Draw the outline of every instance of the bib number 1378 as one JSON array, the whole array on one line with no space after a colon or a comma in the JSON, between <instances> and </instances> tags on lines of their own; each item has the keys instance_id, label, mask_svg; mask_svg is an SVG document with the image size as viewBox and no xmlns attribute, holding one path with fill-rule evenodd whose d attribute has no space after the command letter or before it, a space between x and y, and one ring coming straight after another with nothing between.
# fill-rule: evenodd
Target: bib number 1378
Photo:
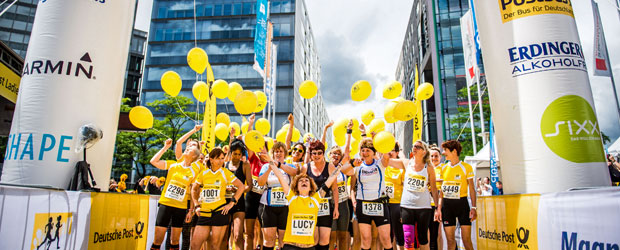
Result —
<instances>
[{"instance_id":1,"label":"bib number 1378","mask_svg":"<svg viewBox=\"0 0 620 250\"><path fill-rule=\"evenodd\" d=\"M382 216L384 215L383 210L383 204L381 203L367 202L363 202L362 206L362 210L363 214L370 216Z\"/></svg>"}]
</instances>

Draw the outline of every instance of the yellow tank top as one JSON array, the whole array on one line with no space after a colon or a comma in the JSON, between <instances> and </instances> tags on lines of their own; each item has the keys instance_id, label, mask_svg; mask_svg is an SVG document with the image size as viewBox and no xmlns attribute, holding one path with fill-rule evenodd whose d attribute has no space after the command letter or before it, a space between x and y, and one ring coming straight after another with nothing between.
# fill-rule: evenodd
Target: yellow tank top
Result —
<instances>
[{"instance_id":1,"label":"yellow tank top","mask_svg":"<svg viewBox=\"0 0 620 250\"><path fill-rule=\"evenodd\" d=\"M210 217L210 212L219 210L222 206L226 204L225 196L226 190L226 186L233 183L233 181L237 179L231 171L222 167L214 172L208 168L200 172L196 178L196 183L202 186L200 194L201 214L203 216Z\"/></svg>"},{"instance_id":2,"label":"yellow tank top","mask_svg":"<svg viewBox=\"0 0 620 250\"><path fill-rule=\"evenodd\" d=\"M159 200L159 203L164 205L183 209L187 209L187 202L190 198L190 185L194 180L200 168L198 164L194 163L187 167L183 166L182 162L170 161L166 161L166 165L165 167L168 171L167 176L162 193Z\"/></svg>"},{"instance_id":3,"label":"yellow tank top","mask_svg":"<svg viewBox=\"0 0 620 250\"><path fill-rule=\"evenodd\" d=\"M320 197L317 192L312 197L306 196L307 197L295 195L291 191L287 197L289 207L287 219L287 225L283 241L285 243L289 243L311 245L315 242L314 237L319 209L319 201Z\"/></svg>"},{"instance_id":4,"label":"yellow tank top","mask_svg":"<svg viewBox=\"0 0 620 250\"><path fill-rule=\"evenodd\" d=\"M386 177L385 182L386 180L386 192L389 198L389 203L400 203L402 195L404 178L404 170L395 168L388 166L385 171Z\"/></svg>"}]
</instances>

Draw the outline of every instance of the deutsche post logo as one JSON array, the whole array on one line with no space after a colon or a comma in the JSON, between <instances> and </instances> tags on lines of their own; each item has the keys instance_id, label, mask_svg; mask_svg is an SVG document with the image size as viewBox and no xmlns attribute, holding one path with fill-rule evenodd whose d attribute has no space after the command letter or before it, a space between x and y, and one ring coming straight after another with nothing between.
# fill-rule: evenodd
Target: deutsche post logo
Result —
<instances>
[{"instance_id":1,"label":"deutsche post logo","mask_svg":"<svg viewBox=\"0 0 620 250\"><path fill-rule=\"evenodd\" d=\"M528 245L526 244L529 238L529 230L524 228L525 227L520 227L520 228L516 230L517 237L519 242L518 247L519 248L529 249Z\"/></svg>"},{"instance_id":2,"label":"deutsche post logo","mask_svg":"<svg viewBox=\"0 0 620 250\"><path fill-rule=\"evenodd\" d=\"M136 234L135 239L143 238L142 234L144 227L145 224L143 222L139 221L135 226L135 230Z\"/></svg>"},{"instance_id":3,"label":"deutsche post logo","mask_svg":"<svg viewBox=\"0 0 620 250\"><path fill-rule=\"evenodd\" d=\"M67 236L71 233L72 217L72 213L37 213L35 217L33 229L33 236L30 249L42 249L46 250L53 249L60 249L66 242Z\"/></svg>"},{"instance_id":4,"label":"deutsche post logo","mask_svg":"<svg viewBox=\"0 0 620 250\"><path fill-rule=\"evenodd\" d=\"M570 0L549 0L545 1L527 0L498 0L499 4L501 19L503 23L509 22L519 18L530 16L545 14L563 14L574 18L574 15Z\"/></svg>"}]
</instances>

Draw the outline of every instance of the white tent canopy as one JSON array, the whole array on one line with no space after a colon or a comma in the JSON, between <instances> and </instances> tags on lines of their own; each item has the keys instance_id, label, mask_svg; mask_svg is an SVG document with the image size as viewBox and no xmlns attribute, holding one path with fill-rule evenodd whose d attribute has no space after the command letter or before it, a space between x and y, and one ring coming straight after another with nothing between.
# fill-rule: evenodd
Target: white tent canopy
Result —
<instances>
[{"instance_id":1,"label":"white tent canopy","mask_svg":"<svg viewBox=\"0 0 620 250\"><path fill-rule=\"evenodd\" d=\"M615 155L620 154L620 138L619 138L607 149L608 153L613 154Z\"/></svg>"},{"instance_id":2,"label":"white tent canopy","mask_svg":"<svg viewBox=\"0 0 620 250\"><path fill-rule=\"evenodd\" d=\"M466 156L464 160L467 163L471 165L475 168L489 168L490 166L490 145L491 144L487 143L473 156ZM495 147L495 154L497 157L497 147Z\"/></svg>"}]
</instances>

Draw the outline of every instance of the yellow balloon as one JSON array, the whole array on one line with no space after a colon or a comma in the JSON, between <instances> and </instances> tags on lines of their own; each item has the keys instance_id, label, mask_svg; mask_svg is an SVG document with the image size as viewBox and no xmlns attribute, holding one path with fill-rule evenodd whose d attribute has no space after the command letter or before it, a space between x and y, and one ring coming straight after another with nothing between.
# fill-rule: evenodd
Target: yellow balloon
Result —
<instances>
[{"instance_id":1,"label":"yellow balloon","mask_svg":"<svg viewBox=\"0 0 620 250\"><path fill-rule=\"evenodd\" d=\"M253 91L243 90L235 97L234 106L237 111L238 112L243 115L246 115L251 113L255 111L258 102L256 96Z\"/></svg>"},{"instance_id":2,"label":"yellow balloon","mask_svg":"<svg viewBox=\"0 0 620 250\"><path fill-rule=\"evenodd\" d=\"M334 124L333 129L333 135L336 137L344 137L349 120L350 119L345 118L341 118Z\"/></svg>"},{"instance_id":3,"label":"yellow balloon","mask_svg":"<svg viewBox=\"0 0 620 250\"><path fill-rule=\"evenodd\" d=\"M402 90L402 85L400 82L396 81L393 81L384 86L383 93L383 97L387 99L393 99L397 97L401 94Z\"/></svg>"},{"instance_id":4,"label":"yellow balloon","mask_svg":"<svg viewBox=\"0 0 620 250\"><path fill-rule=\"evenodd\" d=\"M197 73L200 74L204 73L208 63L208 58L207 53L202 49L197 47L194 47L188 52L187 56L187 60L189 67Z\"/></svg>"},{"instance_id":5,"label":"yellow balloon","mask_svg":"<svg viewBox=\"0 0 620 250\"><path fill-rule=\"evenodd\" d=\"M269 132L271 128L271 126L268 120L264 118L259 118L261 119L256 120L255 125L256 130L264 135L267 135Z\"/></svg>"},{"instance_id":6,"label":"yellow balloon","mask_svg":"<svg viewBox=\"0 0 620 250\"><path fill-rule=\"evenodd\" d=\"M254 92L257 98L257 106L254 112L257 113L263 110L266 106L267 102L267 98L264 92L259 90Z\"/></svg>"},{"instance_id":7,"label":"yellow balloon","mask_svg":"<svg viewBox=\"0 0 620 250\"><path fill-rule=\"evenodd\" d=\"M239 124L235 122L231 122L228 127L230 133L233 127L235 130L234 136L236 136L240 135L241 131Z\"/></svg>"},{"instance_id":8,"label":"yellow balloon","mask_svg":"<svg viewBox=\"0 0 620 250\"><path fill-rule=\"evenodd\" d=\"M368 133L374 132L377 133L383 131L385 128L385 123L382 121L384 120L374 119L370 124L368 127Z\"/></svg>"},{"instance_id":9,"label":"yellow balloon","mask_svg":"<svg viewBox=\"0 0 620 250\"><path fill-rule=\"evenodd\" d=\"M304 134L303 138L303 142L305 143L309 141L310 138L315 138L313 134L311 133L308 133Z\"/></svg>"},{"instance_id":10,"label":"yellow balloon","mask_svg":"<svg viewBox=\"0 0 620 250\"><path fill-rule=\"evenodd\" d=\"M267 150L270 151L274 144L274 140L270 137L265 136L264 139L266 143L267 141Z\"/></svg>"},{"instance_id":11,"label":"yellow balloon","mask_svg":"<svg viewBox=\"0 0 620 250\"><path fill-rule=\"evenodd\" d=\"M292 138L291 138L293 142L297 142L301 138L301 134L299 130L296 128L294 128Z\"/></svg>"},{"instance_id":12,"label":"yellow balloon","mask_svg":"<svg viewBox=\"0 0 620 250\"><path fill-rule=\"evenodd\" d=\"M352 137L355 139L360 139L361 137L361 131L358 129L353 129L352 133Z\"/></svg>"},{"instance_id":13,"label":"yellow balloon","mask_svg":"<svg viewBox=\"0 0 620 250\"><path fill-rule=\"evenodd\" d=\"M163 90L169 95L173 97L176 97L179 93L182 87L182 81L180 76L176 72L172 71L166 71L162 76L160 80L161 85Z\"/></svg>"},{"instance_id":14,"label":"yellow balloon","mask_svg":"<svg viewBox=\"0 0 620 250\"><path fill-rule=\"evenodd\" d=\"M414 102L410 100L406 100L397 104L393 112L394 118L401 121L406 121L410 120L414 118L417 112L417 109Z\"/></svg>"},{"instance_id":15,"label":"yellow balloon","mask_svg":"<svg viewBox=\"0 0 620 250\"><path fill-rule=\"evenodd\" d=\"M237 82L233 82L229 84L229 88L228 99L233 102L234 102L237 95L243 90L242 86L238 83Z\"/></svg>"},{"instance_id":16,"label":"yellow balloon","mask_svg":"<svg viewBox=\"0 0 620 250\"><path fill-rule=\"evenodd\" d=\"M394 109L398 103L394 102L395 101L391 101L385 106L384 111L384 119L389 123L393 123L397 121L394 117L393 115Z\"/></svg>"},{"instance_id":17,"label":"yellow balloon","mask_svg":"<svg viewBox=\"0 0 620 250\"><path fill-rule=\"evenodd\" d=\"M395 139L393 135L389 132L385 131L381 131L383 132L380 132L376 135L375 136L373 140L373 144L376 150L381 153L387 153L393 150L395 145Z\"/></svg>"},{"instance_id":18,"label":"yellow balloon","mask_svg":"<svg viewBox=\"0 0 620 250\"><path fill-rule=\"evenodd\" d=\"M217 138L221 141L222 141L226 140L229 134L228 126L226 124L222 123L218 123L215 127L215 134Z\"/></svg>"},{"instance_id":19,"label":"yellow balloon","mask_svg":"<svg viewBox=\"0 0 620 250\"><path fill-rule=\"evenodd\" d=\"M364 80L359 80L361 81L358 81L352 86L351 91L351 96L354 101L362 101L366 99L370 96L372 89L372 88L369 82Z\"/></svg>"},{"instance_id":20,"label":"yellow balloon","mask_svg":"<svg viewBox=\"0 0 620 250\"><path fill-rule=\"evenodd\" d=\"M279 130L276 134L276 140L279 142L285 143L286 142L287 130L284 130L283 129Z\"/></svg>"},{"instance_id":21,"label":"yellow balloon","mask_svg":"<svg viewBox=\"0 0 620 250\"><path fill-rule=\"evenodd\" d=\"M228 83L224 80L219 79L215 81L214 81L212 85L212 91L216 98L221 99L227 98L229 93L229 87Z\"/></svg>"},{"instance_id":22,"label":"yellow balloon","mask_svg":"<svg viewBox=\"0 0 620 250\"><path fill-rule=\"evenodd\" d=\"M405 101L405 100L404 98L399 96L399 97L396 98L390 101L391 102L399 103L400 102Z\"/></svg>"},{"instance_id":23,"label":"yellow balloon","mask_svg":"<svg viewBox=\"0 0 620 250\"><path fill-rule=\"evenodd\" d=\"M300 86L299 87L299 92L302 97L306 99L310 99L316 96L318 88L314 82L309 80L305 80L307 81L302 82Z\"/></svg>"},{"instance_id":24,"label":"yellow balloon","mask_svg":"<svg viewBox=\"0 0 620 250\"><path fill-rule=\"evenodd\" d=\"M245 121L243 123L242 121L241 130L242 134L246 134L249 128L249 122Z\"/></svg>"},{"instance_id":25,"label":"yellow balloon","mask_svg":"<svg viewBox=\"0 0 620 250\"><path fill-rule=\"evenodd\" d=\"M193 85L192 90L193 96L200 102L205 102L208 97L209 93L208 89L208 85L204 82L202 81L198 81Z\"/></svg>"},{"instance_id":26,"label":"yellow balloon","mask_svg":"<svg viewBox=\"0 0 620 250\"><path fill-rule=\"evenodd\" d=\"M216 117L216 121L217 123L221 123L225 124L228 127L230 124L230 120L229 116L225 113L218 113Z\"/></svg>"},{"instance_id":27,"label":"yellow balloon","mask_svg":"<svg viewBox=\"0 0 620 250\"><path fill-rule=\"evenodd\" d=\"M281 129L279 130L285 130L283 131L287 132L290 126L290 124L286 123L288 124L283 125Z\"/></svg>"},{"instance_id":28,"label":"yellow balloon","mask_svg":"<svg viewBox=\"0 0 620 250\"><path fill-rule=\"evenodd\" d=\"M244 139L245 143L248 148L249 149L255 152L257 152L261 151L265 144L265 140L263 135L259 132L255 130L251 130L245 135Z\"/></svg>"},{"instance_id":29,"label":"yellow balloon","mask_svg":"<svg viewBox=\"0 0 620 250\"><path fill-rule=\"evenodd\" d=\"M363 123L367 126L369 125L371 121L375 118L375 116L374 112L370 109L363 112L361 118Z\"/></svg>"},{"instance_id":30,"label":"yellow balloon","mask_svg":"<svg viewBox=\"0 0 620 250\"><path fill-rule=\"evenodd\" d=\"M130 122L136 127L142 129L148 129L152 127L153 125L153 116L150 110L147 108L143 106L135 106L130 110L129 115Z\"/></svg>"},{"instance_id":31,"label":"yellow balloon","mask_svg":"<svg viewBox=\"0 0 620 250\"><path fill-rule=\"evenodd\" d=\"M415 96L416 96L416 100L426 100L430 98L433 94L434 93L434 89L433 85L427 82L424 82L426 83L421 84L416 91Z\"/></svg>"},{"instance_id":32,"label":"yellow balloon","mask_svg":"<svg viewBox=\"0 0 620 250\"><path fill-rule=\"evenodd\" d=\"M338 146L344 146L346 141L345 140L345 136L336 136L335 135L334 140Z\"/></svg>"}]
</instances>

